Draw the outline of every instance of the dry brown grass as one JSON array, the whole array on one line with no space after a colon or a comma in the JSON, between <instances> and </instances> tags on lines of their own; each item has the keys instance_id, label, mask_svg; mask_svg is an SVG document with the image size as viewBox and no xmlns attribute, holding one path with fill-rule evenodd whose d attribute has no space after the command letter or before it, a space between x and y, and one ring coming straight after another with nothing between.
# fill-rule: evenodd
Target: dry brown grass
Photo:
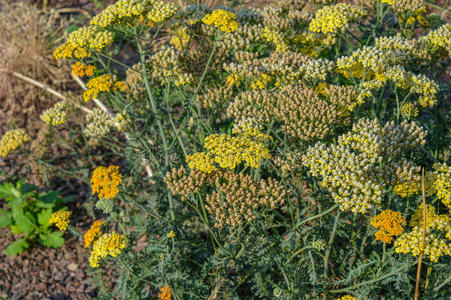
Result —
<instances>
[{"instance_id":1,"label":"dry brown grass","mask_svg":"<svg viewBox=\"0 0 451 300\"><path fill-rule=\"evenodd\" d=\"M61 41L63 34L63 29L67 26L66 22L59 18L58 14L51 11L44 13L35 6L19 2L0 0L0 126L0 132L5 131L9 125L23 126L28 127L28 120L38 119L38 114L53 102L53 98L40 89L29 84L14 76L12 72L18 72L50 86L60 89L67 88L67 83L71 81L68 66L60 66L53 57L53 51Z\"/></svg>"}]
</instances>

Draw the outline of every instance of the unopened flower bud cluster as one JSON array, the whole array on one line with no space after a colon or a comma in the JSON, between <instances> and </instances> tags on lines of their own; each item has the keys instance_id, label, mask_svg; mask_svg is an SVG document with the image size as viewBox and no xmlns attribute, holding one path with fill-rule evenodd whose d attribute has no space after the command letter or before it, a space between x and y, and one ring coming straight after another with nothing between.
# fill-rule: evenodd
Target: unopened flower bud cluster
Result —
<instances>
[{"instance_id":1,"label":"unopened flower bud cluster","mask_svg":"<svg viewBox=\"0 0 451 300\"><path fill-rule=\"evenodd\" d=\"M40 119L46 123L47 124L53 126L57 126L65 123L67 119L67 115L66 108L67 110L67 105L66 101L61 101L57 103L52 107L46 110L40 115Z\"/></svg>"}]
</instances>

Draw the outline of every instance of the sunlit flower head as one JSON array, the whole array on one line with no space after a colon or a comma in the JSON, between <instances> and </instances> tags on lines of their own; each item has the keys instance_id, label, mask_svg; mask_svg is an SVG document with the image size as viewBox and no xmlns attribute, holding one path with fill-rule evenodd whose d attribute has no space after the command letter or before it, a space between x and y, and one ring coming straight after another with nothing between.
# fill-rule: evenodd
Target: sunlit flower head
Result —
<instances>
[{"instance_id":1,"label":"sunlit flower head","mask_svg":"<svg viewBox=\"0 0 451 300\"><path fill-rule=\"evenodd\" d=\"M49 224L53 224L61 230L63 231L66 230L69 224L69 217L71 216L72 212L70 211L59 210L59 211L53 213L49 221Z\"/></svg>"}]
</instances>

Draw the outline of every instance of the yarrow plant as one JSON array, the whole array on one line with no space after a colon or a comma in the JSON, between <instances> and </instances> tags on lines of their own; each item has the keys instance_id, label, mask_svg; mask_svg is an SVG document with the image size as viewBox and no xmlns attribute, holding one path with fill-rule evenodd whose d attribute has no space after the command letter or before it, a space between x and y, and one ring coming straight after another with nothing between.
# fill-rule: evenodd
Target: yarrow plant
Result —
<instances>
[{"instance_id":1,"label":"yarrow plant","mask_svg":"<svg viewBox=\"0 0 451 300\"><path fill-rule=\"evenodd\" d=\"M101 269L104 264L113 271L112 286L103 286L99 292L103 298L218 299L306 299L378 299L382 296L392 299L410 299L420 294L432 298L446 298L450 259L450 226L449 108L445 98L449 91L450 24L429 12L426 2L413 0L379 1L302 1L275 3L259 8L175 4L171 1L143 0L120 0L108 6L82 27L68 34L66 41L54 51L55 59L68 61L84 93L77 99L68 99L43 112L41 118L49 130L46 137L53 144L62 139L77 165L55 176L72 176L90 184L93 196L85 201L94 221L82 235L66 224L67 219L55 216L55 223L83 238L84 246L90 250L90 267ZM32 139L21 129L6 133L0 143L2 157ZM82 127L70 120L69 110L85 117ZM100 285L106 281L102 271L93 272L93 279ZM413 274L417 265L419 278Z\"/></svg>"}]
</instances>

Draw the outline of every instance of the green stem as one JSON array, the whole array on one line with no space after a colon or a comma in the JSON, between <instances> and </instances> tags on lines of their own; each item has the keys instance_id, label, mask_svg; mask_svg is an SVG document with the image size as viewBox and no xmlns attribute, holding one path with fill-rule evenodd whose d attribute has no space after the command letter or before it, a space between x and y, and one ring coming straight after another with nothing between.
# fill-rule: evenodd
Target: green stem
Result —
<instances>
[{"instance_id":1,"label":"green stem","mask_svg":"<svg viewBox=\"0 0 451 300\"><path fill-rule=\"evenodd\" d=\"M153 97L152 92L149 81L147 77L147 71L145 59L145 55L141 46L141 45L138 39L136 42L142 64L144 75L143 77L147 92L149 101L150 101L152 111L155 116L157 125L161 138L163 145L164 156L165 162L165 168L166 170L171 167L171 162L170 164L169 157L168 146L166 138L161 121L158 115L158 111ZM169 204L170 210L170 216L172 221L175 222L175 217L174 206L172 197L168 197Z\"/></svg>"},{"instance_id":2,"label":"green stem","mask_svg":"<svg viewBox=\"0 0 451 300\"><path fill-rule=\"evenodd\" d=\"M408 264L394 271L384 275L368 281L362 282L353 286L337 290L331 290L328 292L333 293L340 293L352 291L352 290L361 286L373 284L374 283L385 279L389 277L397 274L413 265L417 265L418 260L417 259L414 263Z\"/></svg>"},{"instance_id":3,"label":"green stem","mask_svg":"<svg viewBox=\"0 0 451 300\"><path fill-rule=\"evenodd\" d=\"M116 260L117 261L127 270L128 274L132 275L133 277L139 281L142 281L146 283L155 287L157 287L157 285L156 284L141 277L139 277L135 274L133 272L125 262L119 257L117 257Z\"/></svg>"},{"instance_id":4,"label":"green stem","mask_svg":"<svg viewBox=\"0 0 451 300\"><path fill-rule=\"evenodd\" d=\"M313 248L312 246L306 246L302 248L295 252L286 263L287 266L298 254L299 254L303 251L305 251L305 250Z\"/></svg>"},{"instance_id":5,"label":"green stem","mask_svg":"<svg viewBox=\"0 0 451 300\"><path fill-rule=\"evenodd\" d=\"M327 247L326 253L324 259L324 278L327 278L328 274L329 264L328 265L329 258L331 251L333 242L335 238L341 213L341 209L340 211L339 209L336 215L334 224L333 229L331 233Z\"/></svg>"},{"instance_id":6,"label":"green stem","mask_svg":"<svg viewBox=\"0 0 451 300\"><path fill-rule=\"evenodd\" d=\"M332 211L338 207L338 204L335 204L335 205L323 212L319 214L308 218L304 220L297 224L297 226L299 226L303 225L303 224L313 220L321 217L327 214Z\"/></svg>"},{"instance_id":7,"label":"green stem","mask_svg":"<svg viewBox=\"0 0 451 300\"><path fill-rule=\"evenodd\" d=\"M76 230L73 226L69 225L67 226L69 227L67 227L70 232L75 235L81 238L85 237L84 236L83 234Z\"/></svg>"}]
</instances>

